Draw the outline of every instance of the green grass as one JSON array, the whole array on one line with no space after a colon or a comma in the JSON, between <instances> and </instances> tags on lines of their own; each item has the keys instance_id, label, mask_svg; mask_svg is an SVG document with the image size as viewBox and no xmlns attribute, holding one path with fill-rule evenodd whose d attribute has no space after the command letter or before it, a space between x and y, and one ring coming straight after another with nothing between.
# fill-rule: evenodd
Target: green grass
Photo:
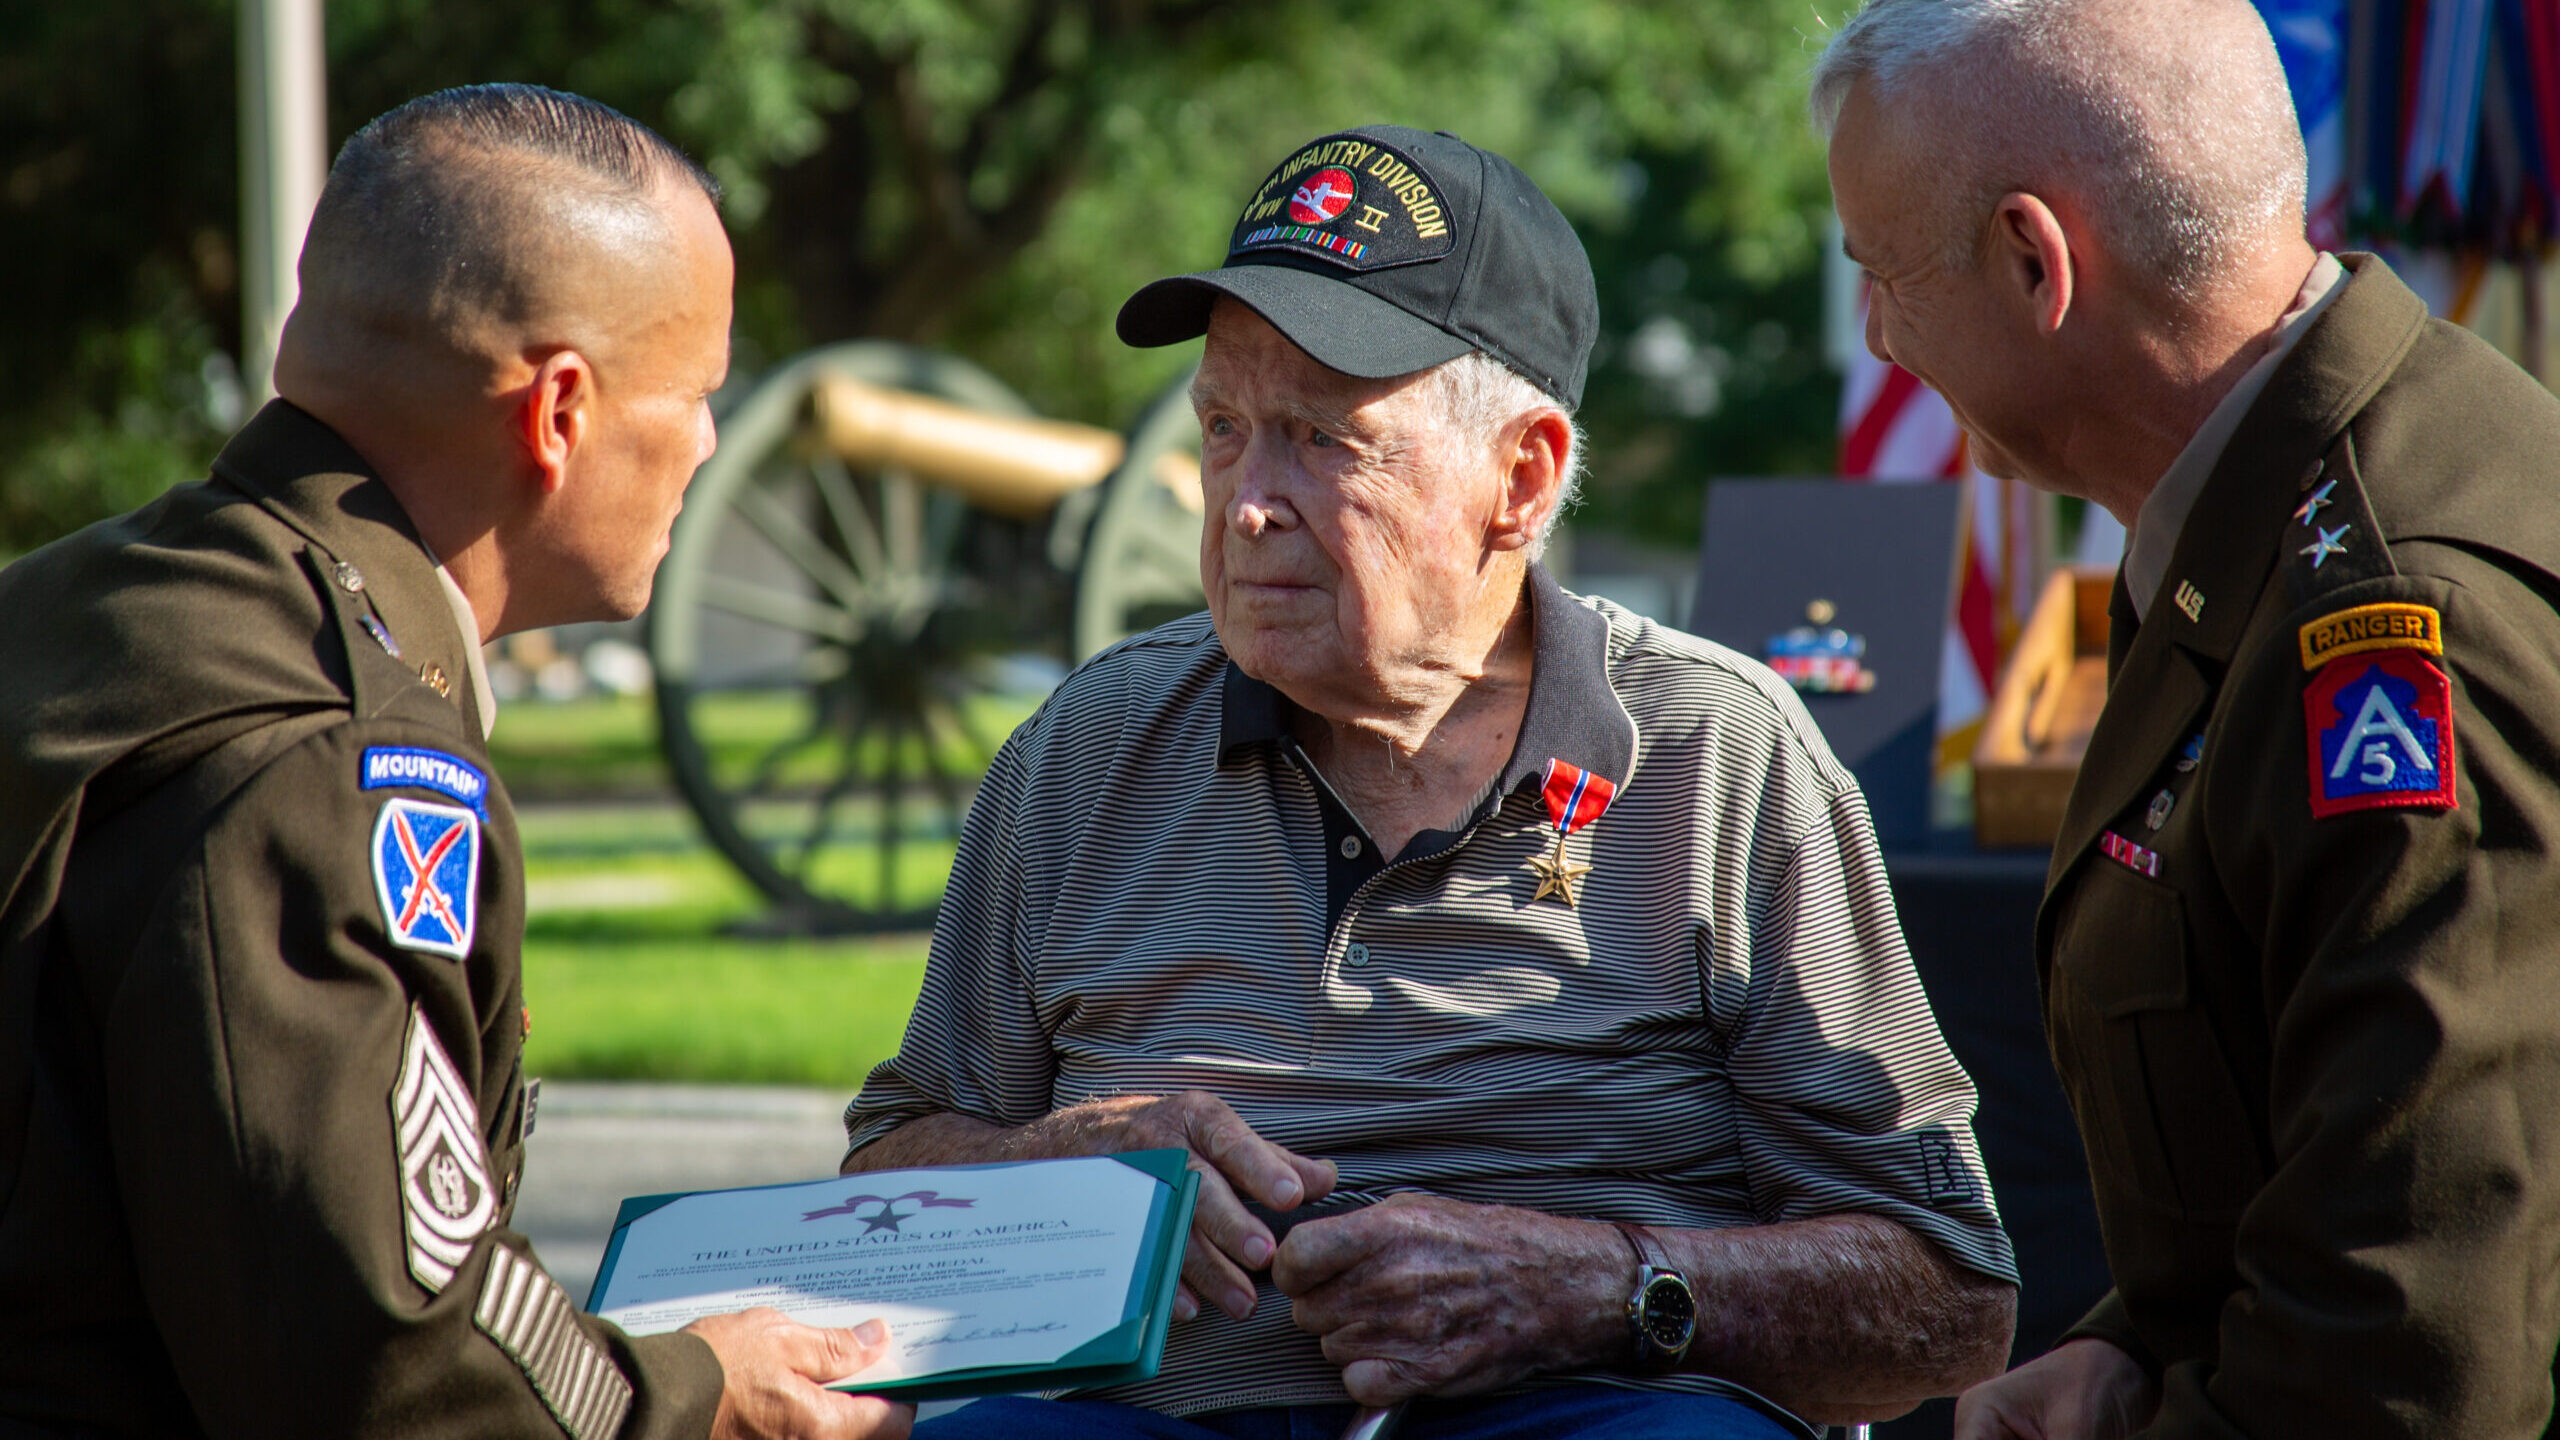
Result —
<instances>
[{"instance_id":1,"label":"green grass","mask_svg":"<svg viewBox=\"0 0 2560 1440\"><path fill-rule=\"evenodd\" d=\"M526 1046L528 1071L548 1077L810 1084L851 1092L873 1065L894 1051L921 982L928 937L918 934L836 939L753 939L730 932L762 911L759 897L696 837L690 815L672 804L538 807L522 817L530 905L523 964L534 1028ZM530 705L509 713L506 730Z\"/></svg>"}]
</instances>

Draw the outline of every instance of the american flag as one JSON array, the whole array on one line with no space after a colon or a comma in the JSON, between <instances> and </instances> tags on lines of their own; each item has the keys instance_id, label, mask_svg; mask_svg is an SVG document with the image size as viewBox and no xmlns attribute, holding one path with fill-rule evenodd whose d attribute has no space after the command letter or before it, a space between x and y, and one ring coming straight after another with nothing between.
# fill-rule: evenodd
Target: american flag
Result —
<instances>
[{"instance_id":1,"label":"american flag","mask_svg":"<svg viewBox=\"0 0 2560 1440\"><path fill-rule=\"evenodd\" d=\"M1959 556L1960 571L1940 659L1939 769L1968 756L2008 645L2031 603L2038 577L2027 488L1982 475L1967 463L1964 434L1944 400L1909 373L1855 346L1844 346L1846 366L1841 422L1840 472L1845 478L1883 483L1915 482L1963 483L1970 486ZM1858 297L1859 333L1864 333L1864 287Z\"/></svg>"}]
</instances>

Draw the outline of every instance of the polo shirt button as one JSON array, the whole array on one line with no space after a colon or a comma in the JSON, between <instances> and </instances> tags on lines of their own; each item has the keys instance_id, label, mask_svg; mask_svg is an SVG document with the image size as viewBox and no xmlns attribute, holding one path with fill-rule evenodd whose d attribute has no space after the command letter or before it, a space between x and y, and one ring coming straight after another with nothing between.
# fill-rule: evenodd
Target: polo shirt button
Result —
<instances>
[{"instance_id":1,"label":"polo shirt button","mask_svg":"<svg viewBox=\"0 0 2560 1440\"><path fill-rule=\"evenodd\" d=\"M1346 956L1347 963L1354 967L1366 966L1370 958L1370 950L1364 943L1354 942L1347 947Z\"/></svg>"},{"instance_id":2,"label":"polo shirt button","mask_svg":"<svg viewBox=\"0 0 2560 1440\"><path fill-rule=\"evenodd\" d=\"M1340 841L1339 852L1346 859L1357 859L1362 852L1363 846L1359 836L1347 835Z\"/></svg>"}]
</instances>

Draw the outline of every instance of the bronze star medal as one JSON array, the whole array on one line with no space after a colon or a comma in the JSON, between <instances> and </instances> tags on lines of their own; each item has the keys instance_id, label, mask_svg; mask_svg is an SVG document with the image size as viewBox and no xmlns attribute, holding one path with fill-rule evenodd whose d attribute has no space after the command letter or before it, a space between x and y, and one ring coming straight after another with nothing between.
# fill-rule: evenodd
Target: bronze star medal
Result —
<instances>
[{"instance_id":1,"label":"bronze star medal","mask_svg":"<svg viewBox=\"0 0 2560 1440\"><path fill-rule=\"evenodd\" d=\"M1599 818L1614 796L1614 782L1560 760L1550 759L1541 789L1555 839L1551 854L1533 857L1530 863L1539 880L1531 903L1555 896L1570 908L1579 908L1575 882L1593 872L1593 864L1572 862L1567 855L1567 841L1573 832Z\"/></svg>"},{"instance_id":2,"label":"bronze star medal","mask_svg":"<svg viewBox=\"0 0 2560 1440\"><path fill-rule=\"evenodd\" d=\"M1593 865L1571 862L1566 855L1566 834L1558 833L1552 855L1531 858L1531 866L1540 878L1532 901L1545 899L1551 895L1561 898L1568 907L1579 908L1573 882L1592 871Z\"/></svg>"}]
</instances>

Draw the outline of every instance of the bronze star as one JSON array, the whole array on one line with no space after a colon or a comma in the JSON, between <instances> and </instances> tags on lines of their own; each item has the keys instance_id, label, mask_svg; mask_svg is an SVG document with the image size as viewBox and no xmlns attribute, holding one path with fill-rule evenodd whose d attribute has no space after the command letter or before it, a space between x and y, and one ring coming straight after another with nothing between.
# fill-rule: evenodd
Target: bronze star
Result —
<instances>
[{"instance_id":1,"label":"bronze star","mask_svg":"<svg viewBox=\"0 0 2560 1440\"><path fill-rule=\"evenodd\" d=\"M1573 882L1592 872L1592 865L1573 863L1566 858L1565 836L1559 834L1553 855L1532 858L1531 865L1540 878L1532 902L1554 895L1560 898L1571 908L1579 908Z\"/></svg>"}]
</instances>

